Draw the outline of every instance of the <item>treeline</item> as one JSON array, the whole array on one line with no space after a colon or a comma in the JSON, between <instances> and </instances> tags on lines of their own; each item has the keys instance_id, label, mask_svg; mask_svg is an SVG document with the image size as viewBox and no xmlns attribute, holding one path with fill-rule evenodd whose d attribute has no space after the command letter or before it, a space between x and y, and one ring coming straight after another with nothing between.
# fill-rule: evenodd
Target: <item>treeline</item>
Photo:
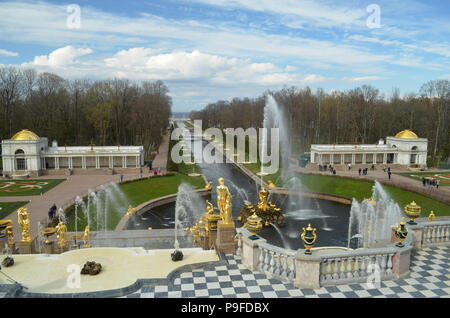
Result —
<instances>
[{"instance_id":1,"label":"treeline","mask_svg":"<svg viewBox=\"0 0 450 318\"><path fill-rule=\"evenodd\" d=\"M450 145L450 82L446 80L434 80L423 84L419 92L400 97L399 89L394 87L392 97L387 100L376 87L364 85L347 91L335 91L331 93L327 93L320 89L314 92L308 87L304 88L290 87L276 91L268 91L256 99L242 98L235 98L230 101L220 101L207 105L203 110L191 112L190 116L192 120L201 118L204 127L235 128L262 127L266 95L272 94L287 116L291 130L293 153L302 153L310 150L310 144L375 143L381 138L394 135L405 128L413 131L420 137L429 138L428 151L434 166L439 160L449 159Z\"/></svg>"},{"instance_id":2,"label":"treeline","mask_svg":"<svg viewBox=\"0 0 450 318\"><path fill-rule=\"evenodd\" d=\"M16 132L22 129L28 129L43 137L47 137L50 141L57 140L60 145L88 145L92 141L97 145L143 145L147 156L161 142L162 134L169 124L172 102L168 88L162 81L134 83L126 79L100 80L96 81L86 80L68 80L51 73L39 73L32 69L23 70L15 67L2 67L0 71L0 138L9 139Z\"/></svg>"}]
</instances>

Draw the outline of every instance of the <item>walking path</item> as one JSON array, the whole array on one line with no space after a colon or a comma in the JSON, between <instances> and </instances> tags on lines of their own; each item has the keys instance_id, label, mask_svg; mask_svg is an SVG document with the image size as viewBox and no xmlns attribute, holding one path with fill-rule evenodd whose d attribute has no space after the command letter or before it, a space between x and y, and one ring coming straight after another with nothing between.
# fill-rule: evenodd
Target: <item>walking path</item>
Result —
<instances>
[{"instance_id":1,"label":"walking path","mask_svg":"<svg viewBox=\"0 0 450 318\"><path fill-rule=\"evenodd\" d=\"M392 170L391 179L389 180L388 174L379 167L375 170L373 171L369 169L368 174L364 176L363 175L359 176L358 169L352 168L352 170L336 170L336 176L341 176L359 180L372 181L376 180L383 184L389 185L414 192L418 193L436 200L450 205L450 186L440 186L437 190L434 186L432 190L423 185L421 181L395 174L395 172L401 172L399 171ZM322 175L333 176L330 172L296 166L295 168L297 172L305 174L318 174ZM444 171L440 170L435 172L441 173ZM434 172L433 170L426 172Z\"/></svg>"},{"instance_id":2,"label":"walking path","mask_svg":"<svg viewBox=\"0 0 450 318\"><path fill-rule=\"evenodd\" d=\"M83 197L87 195L89 189L94 190L104 184L112 182L120 183L120 174L114 175L83 175L59 176L49 176L49 175L38 177L32 179L59 179L64 178L68 179L41 195L33 196L18 196L0 197L0 202L30 201L25 207L26 207L30 216L30 236L33 237L37 235L37 222L45 220L48 216L48 210L54 203L58 208L62 207L64 209L74 202L77 196ZM166 167L169 144L169 134L166 134L163 138L160 148L159 153L155 158L153 162L153 168L160 168L166 171ZM6 217L6 219L11 219L13 223L14 236L17 242L21 239L20 229L17 222L17 213L13 212ZM134 180L140 178L139 172L134 171L129 173L124 173L124 181ZM142 177L149 177L151 174L148 169L144 168Z\"/></svg>"}]
</instances>

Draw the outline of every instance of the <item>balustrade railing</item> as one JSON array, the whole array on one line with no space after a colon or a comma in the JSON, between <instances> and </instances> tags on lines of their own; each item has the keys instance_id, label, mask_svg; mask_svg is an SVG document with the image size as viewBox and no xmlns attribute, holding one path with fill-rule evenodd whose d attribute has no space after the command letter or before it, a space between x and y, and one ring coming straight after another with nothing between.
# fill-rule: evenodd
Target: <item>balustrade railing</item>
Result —
<instances>
[{"instance_id":1,"label":"balustrade railing","mask_svg":"<svg viewBox=\"0 0 450 318\"><path fill-rule=\"evenodd\" d=\"M425 246L435 244L450 243L450 221L434 221L436 222L419 223L419 228L422 228L422 246Z\"/></svg>"},{"instance_id":2,"label":"balustrade railing","mask_svg":"<svg viewBox=\"0 0 450 318\"><path fill-rule=\"evenodd\" d=\"M277 247L270 244L265 243L261 243L258 245L259 251L259 258L258 267L260 271L264 273L270 277L273 277L285 282L293 282L296 276L295 261L295 251L292 251Z\"/></svg>"},{"instance_id":3,"label":"balustrade railing","mask_svg":"<svg viewBox=\"0 0 450 318\"><path fill-rule=\"evenodd\" d=\"M393 258L396 253L396 248L377 248L377 249L341 251L336 251L322 254L317 257L321 257L320 270L320 275L319 280L321 286L325 286L343 284L363 282L367 281L368 275L379 275L380 280L386 280L394 278L393 265Z\"/></svg>"}]
</instances>

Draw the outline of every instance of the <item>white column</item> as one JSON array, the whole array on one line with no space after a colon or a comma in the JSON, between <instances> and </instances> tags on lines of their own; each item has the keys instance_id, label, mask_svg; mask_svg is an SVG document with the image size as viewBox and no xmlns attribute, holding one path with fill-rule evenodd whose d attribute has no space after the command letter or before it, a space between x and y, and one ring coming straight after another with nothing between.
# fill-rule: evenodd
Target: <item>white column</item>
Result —
<instances>
[{"instance_id":1,"label":"white column","mask_svg":"<svg viewBox=\"0 0 450 318\"><path fill-rule=\"evenodd\" d=\"M344 154L341 154L341 163L343 166L344 162Z\"/></svg>"},{"instance_id":2,"label":"white column","mask_svg":"<svg viewBox=\"0 0 450 318\"><path fill-rule=\"evenodd\" d=\"M383 164L386 164L387 162L387 153L384 153L383 156Z\"/></svg>"},{"instance_id":3,"label":"white column","mask_svg":"<svg viewBox=\"0 0 450 318\"><path fill-rule=\"evenodd\" d=\"M68 156L69 164L69 169L73 169L73 158L71 155L69 158Z\"/></svg>"},{"instance_id":4,"label":"white column","mask_svg":"<svg viewBox=\"0 0 450 318\"><path fill-rule=\"evenodd\" d=\"M362 155L362 164L366 164L366 155L364 152Z\"/></svg>"},{"instance_id":5,"label":"white column","mask_svg":"<svg viewBox=\"0 0 450 318\"><path fill-rule=\"evenodd\" d=\"M376 164L377 156L377 155L375 152L373 155L373 164Z\"/></svg>"},{"instance_id":6,"label":"white column","mask_svg":"<svg viewBox=\"0 0 450 318\"><path fill-rule=\"evenodd\" d=\"M111 168L113 168L113 163L114 161L112 156L109 156L109 168L113 169Z\"/></svg>"},{"instance_id":7,"label":"white column","mask_svg":"<svg viewBox=\"0 0 450 318\"><path fill-rule=\"evenodd\" d=\"M322 165L322 154L319 154L319 164Z\"/></svg>"},{"instance_id":8,"label":"white column","mask_svg":"<svg viewBox=\"0 0 450 318\"><path fill-rule=\"evenodd\" d=\"M333 165L334 165L334 154L332 154L334 153L330 154L330 164Z\"/></svg>"},{"instance_id":9,"label":"white column","mask_svg":"<svg viewBox=\"0 0 450 318\"><path fill-rule=\"evenodd\" d=\"M136 168L139 168L140 164L139 166L139 156L136 156Z\"/></svg>"},{"instance_id":10,"label":"white column","mask_svg":"<svg viewBox=\"0 0 450 318\"><path fill-rule=\"evenodd\" d=\"M355 153L352 153L352 157L351 162L352 160L352 165L355 165Z\"/></svg>"},{"instance_id":11,"label":"white column","mask_svg":"<svg viewBox=\"0 0 450 318\"><path fill-rule=\"evenodd\" d=\"M55 169L57 169L58 171L59 167L59 157L55 157Z\"/></svg>"},{"instance_id":12,"label":"white column","mask_svg":"<svg viewBox=\"0 0 450 318\"><path fill-rule=\"evenodd\" d=\"M85 169L86 169L86 156L82 156L82 168Z\"/></svg>"},{"instance_id":13,"label":"white column","mask_svg":"<svg viewBox=\"0 0 450 318\"><path fill-rule=\"evenodd\" d=\"M122 168L126 168L126 156L122 156Z\"/></svg>"},{"instance_id":14,"label":"white column","mask_svg":"<svg viewBox=\"0 0 450 318\"><path fill-rule=\"evenodd\" d=\"M96 169L99 169L100 167L99 162L100 164L100 160L99 156L96 156L95 159L96 165Z\"/></svg>"}]
</instances>

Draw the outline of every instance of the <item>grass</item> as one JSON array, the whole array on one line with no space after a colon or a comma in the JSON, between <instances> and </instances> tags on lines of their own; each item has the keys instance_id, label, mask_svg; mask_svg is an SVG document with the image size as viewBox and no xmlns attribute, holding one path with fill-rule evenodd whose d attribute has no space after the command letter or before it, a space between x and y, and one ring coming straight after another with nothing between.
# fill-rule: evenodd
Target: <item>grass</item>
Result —
<instances>
[{"instance_id":1,"label":"grass","mask_svg":"<svg viewBox=\"0 0 450 318\"><path fill-rule=\"evenodd\" d=\"M196 188L203 188L205 185L204 181L202 177L189 177L180 173L174 173L168 175L148 178L140 180L127 182L119 185L120 190L125 194L129 205L135 207L149 200L168 195L177 193L179 185L184 182L189 184ZM122 217L125 211L121 211L117 210L117 207L113 207L108 211L107 222L107 230L114 230ZM69 216L67 224L68 231L75 231L75 227L74 206L65 212ZM80 212L78 216L77 230L80 231L84 229L87 224L87 220L84 214ZM90 230L92 231L96 230L96 226L95 223ZM94 211L90 213L93 215Z\"/></svg>"},{"instance_id":2,"label":"grass","mask_svg":"<svg viewBox=\"0 0 450 318\"><path fill-rule=\"evenodd\" d=\"M439 186L450 186L450 172L445 172L441 173L437 172L409 172L407 173L396 173L396 174L407 177L417 180L422 181L422 177L432 177L436 178L440 180L440 182Z\"/></svg>"},{"instance_id":3,"label":"grass","mask_svg":"<svg viewBox=\"0 0 450 318\"><path fill-rule=\"evenodd\" d=\"M0 202L0 219L4 219L5 218L10 214L15 211L19 208L27 204L29 202L27 201L19 201L17 202Z\"/></svg>"},{"instance_id":4,"label":"grass","mask_svg":"<svg viewBox=\"0 0 450 318\"><path fill-rule=\"evenodd\" d=\"M356 180L348 178L332 176L301 174L296 174L300 179L305 188L310 191L332 194L356 199L360 201L366 198L371 197L372 193L373 182ZM450 206L446 204L417 193L391 186L383 185L384 188L399 205L402 208L414 200L418 205L422 206L423 216L428 215L432 209L437 216L450 216ZM280 170L275 174L269 175L262 177L266 181L271 180L278 185L281 185L282 180L279 177L281 172ZM255 173L260 171L259 164L249 164L245 166Z\"/></svg>"},{"instance_id":5,"label":"grass","mask_svg":"<svg viewBox=\"0 0 450 318\"><path fill-rule=\"evenodd\" d=\"M39 195L48 191L67 179L50 179L46 180L42 179L40 180L16 180L0 181L0 197L11 196L28 196Z\"/></svg>"}]
</instances>

